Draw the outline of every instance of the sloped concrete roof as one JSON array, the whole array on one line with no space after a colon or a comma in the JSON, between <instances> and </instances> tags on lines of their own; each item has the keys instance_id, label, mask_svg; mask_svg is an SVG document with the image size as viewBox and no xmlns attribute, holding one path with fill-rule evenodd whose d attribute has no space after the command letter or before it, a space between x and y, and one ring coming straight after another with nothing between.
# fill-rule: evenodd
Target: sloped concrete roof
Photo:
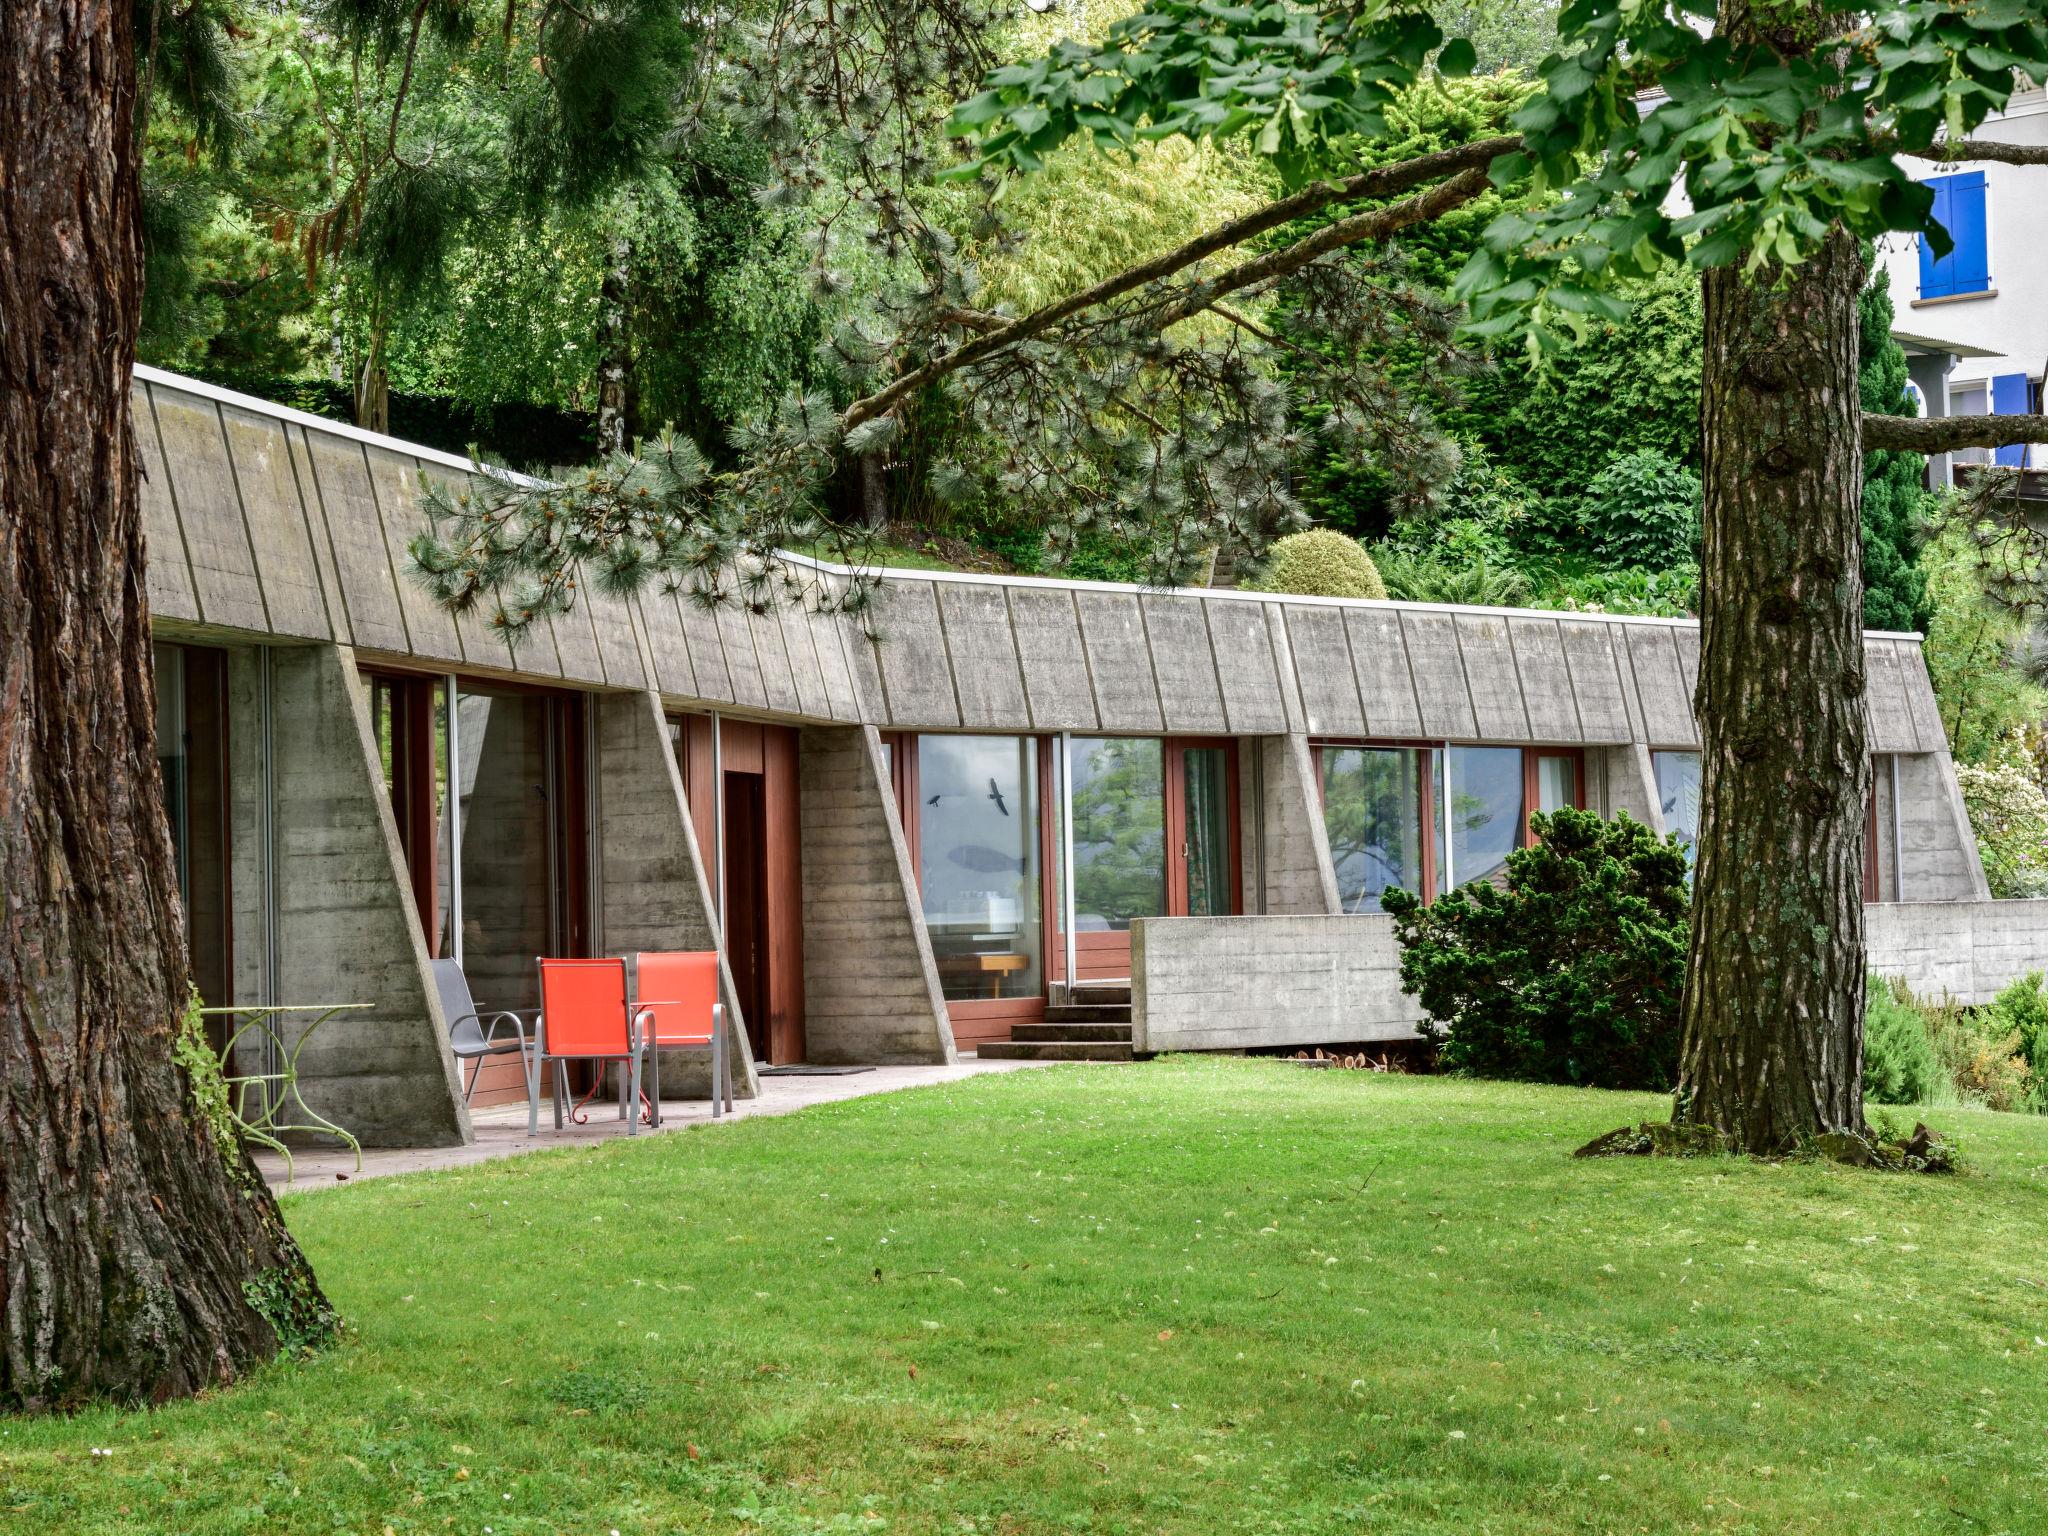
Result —
<instances>
[{"instance_id":1,"label":"sloped concrete roof","mask_svg":"<svg viewBox=\"0 0 2048 1536\"><path fill-rule=\"evenodd\" d=\"M869 721L885 729L1358 736L1508 743L1698 745L1691 705L1699 664L1699 627L1692 621L1310 598L929 572L887 572L872 640L855 622L787 606L762 616L732 606L713 612L656 590L624 603L584 587L573 611L510 643L476 615L451 616L405 573L405 544L426 522L417 500L420 473L469 474L466 460L141 366L134 384L153 610L161 622L249 636L350 643L366 654L429 667L660 692L677 703L806 721ZM1931 752L1944 742L1917 635L1866 636L1873 751Z\"/></svg>"}]
</instances>

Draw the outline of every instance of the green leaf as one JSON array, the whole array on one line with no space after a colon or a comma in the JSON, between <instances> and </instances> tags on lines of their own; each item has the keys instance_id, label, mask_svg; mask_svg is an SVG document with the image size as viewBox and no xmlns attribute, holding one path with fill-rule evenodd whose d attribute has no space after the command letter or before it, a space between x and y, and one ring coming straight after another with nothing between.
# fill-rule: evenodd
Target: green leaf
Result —
<instances>
[{"instance_id":1,"label":"green leaf","mask_svg":"<svg viewBox=\"0 0 2048 1536\"><path fill-rule=\"evenodd\" d=\"M1437 69L1441 75L1452 78L1460 78L1472 75L1477 67L1476 48L1468 38L1458 37L1447 44L1437 57Z\"/></svg>"}]
</instances>

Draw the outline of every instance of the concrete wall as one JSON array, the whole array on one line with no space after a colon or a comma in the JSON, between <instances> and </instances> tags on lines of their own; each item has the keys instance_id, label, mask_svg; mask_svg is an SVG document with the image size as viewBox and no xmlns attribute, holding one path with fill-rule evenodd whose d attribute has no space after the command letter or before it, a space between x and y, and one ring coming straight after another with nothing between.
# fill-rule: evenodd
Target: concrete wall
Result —
<instances>
[{"instance_id":1,"label":"concrete wall","mask_svg":"<svg viewBox=\"0 0 2048 1536\"><path fill-rule=\"evenodd\" d=\"M956 1054L907 853L883 766L879 736L873 727L809 727L800 732L799 782L803 883L804 996L807 1057L814 1063L951 1063Z\"/></svg>"},{"instance_id":2,"label":"concrete wall","mask_svg":"<svg viewBox=\"0 0 2048 1536\"><path fill-rule=\"evenodd\" d=\"M1904 893L1910 901L1989 901L1990 895L1977 846L1947 751L1898 756L1901 880ZM1889 827L1880 834L1889 837Z\"/></svg>"},{"instance_id":3,"label":"concrete wall","mask_svg":"<svg viewBox=\"0 0 2048 1536\"><path fill-rule=\"evenodd\" d=\"M597 743L598 950L603 953L712 950L719 945L709 886L660 702L652 693L600 695L592 714ZM721 959L721 977L728 1024L728 1060L736 1097L754 1097L758 1086L745 1027L736 1002L732 980ZM660 1066L665 1096L709 1096L709 1057L697 1053L665 1055Z\"/></svg>"},{"instance_id":4,"label":"concrete wall","mask_svg":"<svg viewBox=\"0 0 2048 1536\"><path fill-rule=\"evenodd\" d=\"M1262 913L1338 913L1341 908L1312 756L1305 735L1257 737L1242 743L1240 758L1240 826L1243 845L1245 910Z\"/></svg>"},{"instance_id":5,"label":"concrete wall","mask_svg":"<svg viewBox=\"0 0 2048 1536\"><path fill-rule=\"evenodd\" d=\"M1661 834L1668 830L1664 825L1650 750L1641 743L1587 752L1588 783L1587 804L1610 819L1622 811Z\"/></svg>"},{"instance_id":6,"label":"concrete wall","mask_svg":"<svg viewBox=\"0 0 2048 1536\"><path fill-rule=\"evenodd\" d=\"M1411 1039L1422 1012L1415 1000L1401 993L1392 918L1375 915L1141 919L1133 924L1133 1047L1142 1052L1214 1050Z\"/></svg>"},{"instance_id":7,"label":"concrete wall","mask_svg":"<svg viewBox=\"0 0 2048 1536\"><path fill-rule=\"evenodd\" d=\"M292 1003L369 1002L369 1011L337 1015L318 1028L299 1059L300 1087L307 1106L354 1133L365 1145L428 1146L460 1144L472 1139L389 807L351 650L346 646L312 645L270 649L271 812L266 824L262 806L262 653L249 649L230 658L231 736L235 754L236 965L238 999ZM264 903L266 861L274 872L276 974L269 978Z\"/></svg>"},{"instance_id":8,"label":"concrete wall","mask_svg":"<svg viewBox=\"0 0 2048 1536\"><path fill-rule=\"evenodd\" d=\"M1913 902L1876 904L1866 907L1868 967L1881 976L1903 978L1916 993L1974 1004L1988 1002L2005 984L2030 971L2048 971L2048 900L1981 902Z\"/></svg>"}]
</instances>

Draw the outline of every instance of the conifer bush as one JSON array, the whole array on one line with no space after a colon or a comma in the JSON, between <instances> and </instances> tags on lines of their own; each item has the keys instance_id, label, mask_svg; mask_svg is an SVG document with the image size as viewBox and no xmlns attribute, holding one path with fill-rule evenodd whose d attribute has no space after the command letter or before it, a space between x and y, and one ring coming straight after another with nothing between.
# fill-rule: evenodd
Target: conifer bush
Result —
<instances>
[{"instance_id":1,"label":"conifer bush","mask_svg":"<svg viewBox=\"0 0 2048 1536\"><path fill-rule=\"evenodd\" d=\"M1531 818L1538 842L1509 854L1503 884L1477 883L1441 897L1429 907L1402 889L1383 892L1382 909L1392 915L1401 949L1401 985L1428 1010L1420 1032L1437 1043L1444 1065L1479 1076L1625 1089L1666 1090L1675 1083L1689 908L1685 856L1675 841L1620 813L1611 822L1591 812L1568 809Z\"/></svg>"},{"instance_id":2,"label":"conifer bush","mask_svg":"<svg viewBox=\"0 0 2048 1536\"><path fill-rule=\"evenodd\" d=\"M1259 590L1296 595L1386 599L1388 592L1371 557L1357 540L1330 528L1313 528L1278 539L1272 547L1259 586Z\"/></svg>"}]
</instances>

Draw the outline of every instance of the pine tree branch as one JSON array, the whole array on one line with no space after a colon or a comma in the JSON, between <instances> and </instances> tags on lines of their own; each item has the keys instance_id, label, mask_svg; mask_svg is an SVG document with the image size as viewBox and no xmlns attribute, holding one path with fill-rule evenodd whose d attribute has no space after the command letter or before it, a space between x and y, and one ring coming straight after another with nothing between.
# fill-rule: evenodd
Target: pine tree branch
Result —
<instances>
[{"instance_id":1,"label":"pine tree branch","mask_svg":"<svg viewBox=\"0 0 2048 1536\"><path fill-rule=\"evenodd\" d=\"M1939 164L1963 162L1991 162L2017 166L2048 166L2048 145L2014 144L1975 139L1941 141L1924 154L1914 156ZM1880 137L1874 141L1876 148L1897 151L1897 140Z\"/></svg>"},{"instance_id":2,"label":"pine tree branch","mask_svg":"<svg viewBox=\"0 0 2048 1536\"><path fill-rule=\"evenodd\" d=\"M1498 156L1520 148L1519 137L1501 136L1431 153L1334 182L1316 185L1216 228L1183 245L977 337L953 351L933 359L850 406L840 421L843 431L888 412L924 386L1040 335L1070 317L1185 269L1256 236L1339 202L1388 196L1453 173L1461 194L1444 203L1441 196L1450 181L1417 199L1354 216L1309 238L1317 241L1340 227L1357 230L1346 239L1334 241L1313 252L1376 237L1437 216L1487 189L1485 168ZM1226 287L1203 285L1211 300L1259 278ZM1419 205L1434 211L1414 212Z\"/></svg>"},{"instance_id":3,"label":"pine tree branch","mask_svg":"<svg viewBox=\"0 0 2048 1536\"><path fill-rule=\"evenodd\" d=\"M1968 448L1993 448L2021 443L2048 443L2048 415L2001 414L1926 418L1873 415L1863 417L1863 446L1866 451L1905 451L1932 455Z\"/></svg>"}]
</instances>

